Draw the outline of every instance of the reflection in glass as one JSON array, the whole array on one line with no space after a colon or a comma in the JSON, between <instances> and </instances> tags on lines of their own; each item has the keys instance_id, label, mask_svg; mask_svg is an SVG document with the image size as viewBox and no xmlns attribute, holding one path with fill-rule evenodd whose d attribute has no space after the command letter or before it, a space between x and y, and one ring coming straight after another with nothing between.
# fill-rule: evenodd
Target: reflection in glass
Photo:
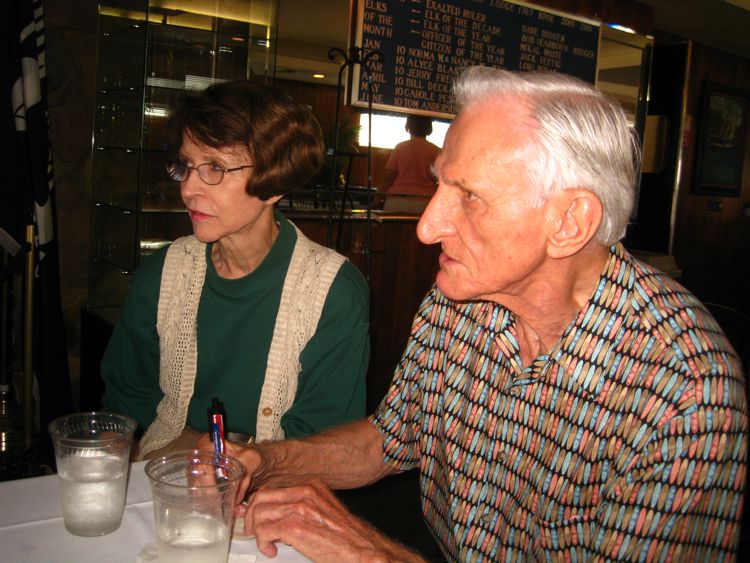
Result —
<instances>
[{"instance_id":1,"label":"reflection in glass","mask_svg":"<svg viewBox=\"0 0 750 563\"><path fill-rule=\"evenodd\" d=\"M619 101L628 114L632 126L636 129L641 139L645 120L653 38L602 24L598 57L597 87Z\"/></svg>"},{"instance_id":2,"label":"reflection in glass","mask_svg":"<svg viewBox=\"0 0 750 563\"><path fill-rule=\"evenodd\" d=\"M642 144L644 137L648 101L653 38L607 25L602 25L601 29L596 87L620 102L628 115L630 123ZM633 211L633 220L638 208L638 195L636 195L636 201Z\"/></svg>"},{"instance_id":3,"label":"reflection in glass","mask_svg":"<svg viewBox=\"0 0 750 563\"><path fill-rule=\"evenodd\" d=\"M192 231L179 194L179 183L169 179L164 164L173 157L175 148L167 145L165 126L171 110L185 90L202 89L217 81L247 78L264 81L273 76L278 0L100 0L94 136L92 147L92 255L89 303L92 307L120 305L124 283L143 256L166 243Z\"/></svg>"}]
</instances>

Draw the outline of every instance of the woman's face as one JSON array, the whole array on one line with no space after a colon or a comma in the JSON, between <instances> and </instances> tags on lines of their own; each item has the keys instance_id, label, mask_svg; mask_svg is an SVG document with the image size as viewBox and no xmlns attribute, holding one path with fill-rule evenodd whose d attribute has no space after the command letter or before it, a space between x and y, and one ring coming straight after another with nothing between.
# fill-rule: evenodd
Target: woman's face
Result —
<instances>
[{"instance_id":1,"label":"woman's face","mask_svg":"<svg viewBox=\"0 0 750 563\"><path fill-rule=\"evenodd\" d=\"M273 222L273 205L281 196L272 197L264 201L254 196L248 195L245 189L254 172L251 166L232 171L224 172L221 183L214 185L206 184L200 177L197 170L191 170L187 178L180 183L181 197L190 217L196 238L203 242L214 242L229 239L239 242L246 237L252 239L256 229L263 228ZM238 145L219 148L211 148L195 141L191 134L185 133L178 157L190 167L194 168L205 163L211 163L223 169L230 169L253 164L246 147Z\"/></svg>"}]
</instances>

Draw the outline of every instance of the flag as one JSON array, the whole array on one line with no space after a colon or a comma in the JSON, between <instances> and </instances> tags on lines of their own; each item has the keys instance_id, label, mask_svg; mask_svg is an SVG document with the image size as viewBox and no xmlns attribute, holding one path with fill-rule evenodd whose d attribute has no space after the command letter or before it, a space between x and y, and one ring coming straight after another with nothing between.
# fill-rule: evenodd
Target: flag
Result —
<instances>
[{"instance_id":1,"label":"flag","mask_svg":"<svg viewBox=\"0 0 750 563\"><path fill-rule=\"evenodd\" d=\"M59 257L57 244L53 170L46 97L46 66L42 0L11 0L4 11L6 54L3 123L7 161L0 172L3 178L0 196L3 210L0 214L0 226L20 242L24 240L26 225L34 223L36 230L35 246L37 263L34 273L34 306L33 369L38 397L39 420L43 445L50 446L45 426L53 419L72 410L72 401L60 290Z\"/></svg>"}]
</instances>

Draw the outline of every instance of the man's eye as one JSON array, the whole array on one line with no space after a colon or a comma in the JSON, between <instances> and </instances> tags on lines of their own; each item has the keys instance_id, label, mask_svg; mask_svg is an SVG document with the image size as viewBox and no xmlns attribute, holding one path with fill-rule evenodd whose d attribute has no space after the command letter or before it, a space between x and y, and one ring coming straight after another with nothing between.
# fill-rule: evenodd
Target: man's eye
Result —
<instances>
[{"instance_id":1,"label":"man's eye","mask_svg":"<svg viewBox=\"0 0 750 563\"><path fill-rule=\"evenodd\" d=\"M215 172L223 172L224 170L224 168L218 164L214 163L210 163L210 169Z\"/></svg>"},{"instance_id":2,"label":"man's eye","mask_svg":"<svg viewBox=\"0 0 750 563\"><path fill-rule=\"evenodd\" d=\"M464 189L462 189L462 195L464 199L472 201L472 200L476 200L479 198L474 193L468 190Z\"/></svg>"}]
</instances>

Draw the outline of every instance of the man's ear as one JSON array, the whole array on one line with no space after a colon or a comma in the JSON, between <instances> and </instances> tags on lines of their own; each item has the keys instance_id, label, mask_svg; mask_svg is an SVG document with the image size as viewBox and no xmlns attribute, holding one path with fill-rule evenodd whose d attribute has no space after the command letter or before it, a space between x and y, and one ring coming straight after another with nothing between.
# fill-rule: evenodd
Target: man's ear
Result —
<instances>
[{"instance_id":1,"label":"man's ear","mask_svg":"<svg viewBox=\"0 0 750 563\"><path fill-rule=\"evenodd\" d=\"M603 207L598 197L591 191L584 189L565 189L554 193L546 204L548 214L547 219L552 226L547 241L547 253L552 258L560 259L569 257L581 250L595 237L601 223L603 214Z\"/></svg>"}]
</instances>

